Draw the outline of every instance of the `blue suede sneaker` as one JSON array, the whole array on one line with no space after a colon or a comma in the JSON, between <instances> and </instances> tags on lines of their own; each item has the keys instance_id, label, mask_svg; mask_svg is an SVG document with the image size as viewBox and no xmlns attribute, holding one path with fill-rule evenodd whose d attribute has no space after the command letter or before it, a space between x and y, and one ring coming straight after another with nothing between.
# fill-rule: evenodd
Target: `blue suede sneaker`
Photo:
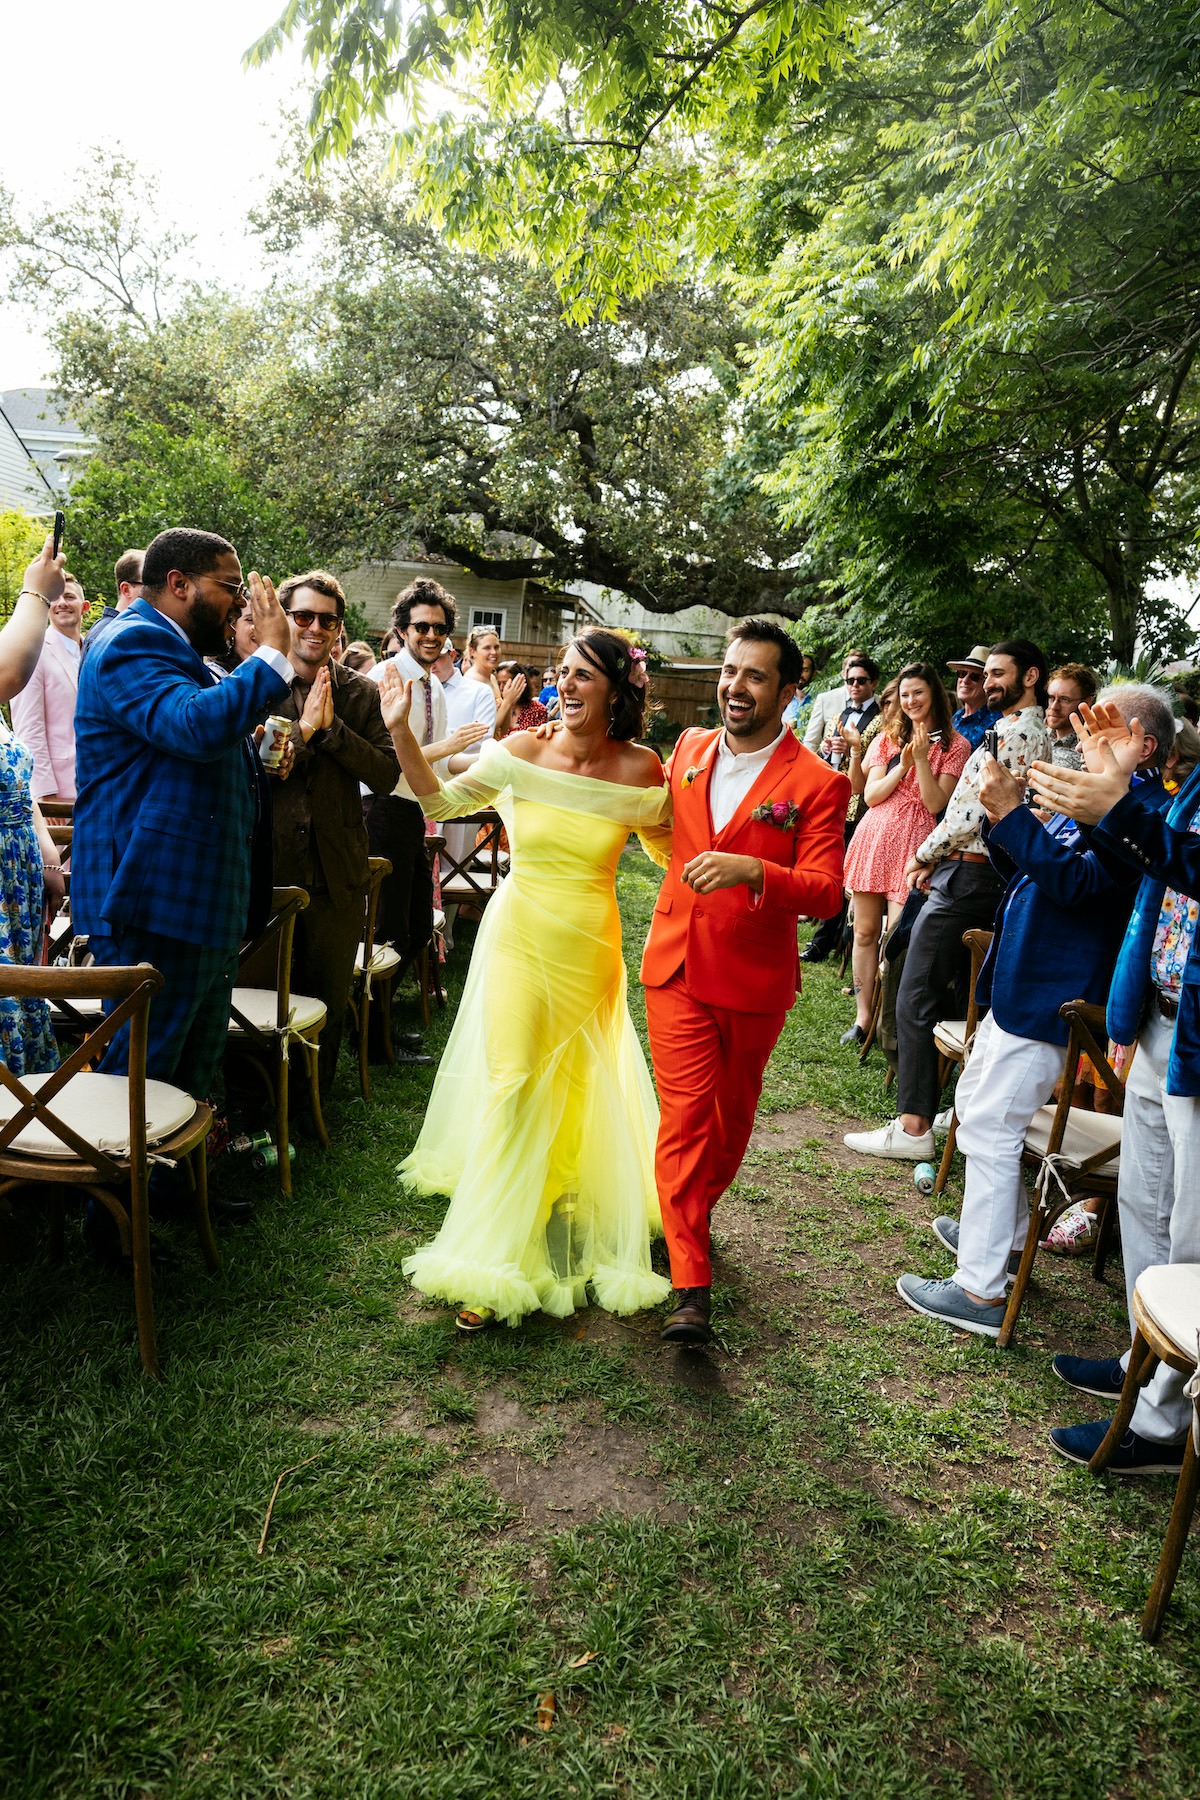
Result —
<instances>
[{"instance_id":1,"label":"blue suede sneaker","mask_svg":"<svg viewBox=\"0 0 1200 1800\"><path fill-rule=\"evenodd\" d=\"M945 1214L934 1219L931 1227L936 1237L948 1251L957 1256L960 1232L960 1221ZM1007 1273L1014 1278L1019 1270L1022 1252L1015 1250L1010 1254Z\"/></svg>"},{"instance_id":2,"label":"blue suede sneaker","mask_svg":"<svg viewBox=\"0 0 1200 1800\"><path fill-rule=\"evenodd\" d=\"M985 1303L976 1302L953 1280L928 1280L913 1274L904 1274L897 1281L897 1293L914 1311L943 1322L955 1329L993 1338L998 1338L1005 1312L1005 1302Z\"/></svg>"},{"instance_id":3,"label":"blue suede sneaker","mask_svg":"<svg viewBox=\"0 0 1200 1800\"><path fill-rule=\"evenodd\" d=\"M1058 1378L1079 1391L1106 1399L1117 1397L1122 1391L1125 1375L1119 1358L1089 1359L1060 1353L1053 1358L1052 1369Z\"/></svg>"},{"instance_id":4,"label":"blue suede sneaker","mask_svg":"<svg viewBox=\"0 0 1200 1800\"><path fill-rule=\"evenodd\" d=\"M1156 1442L1144 1438L1130 1429L1124 1436L1107 1466L1106 1472L1116 1475L1137 1476L1156 1474L1180 1474L1187 1439L1174 1444ZM1052 1447L1067 1460L1087 1466L1107 1433L1111 1419L1052 1429L1049 1435Z\"/></svg>"}]
</instances>

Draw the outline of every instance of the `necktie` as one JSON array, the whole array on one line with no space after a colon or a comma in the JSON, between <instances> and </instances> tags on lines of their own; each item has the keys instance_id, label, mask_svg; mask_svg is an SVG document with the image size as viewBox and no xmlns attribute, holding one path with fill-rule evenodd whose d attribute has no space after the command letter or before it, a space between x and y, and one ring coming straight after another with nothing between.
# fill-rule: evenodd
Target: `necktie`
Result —
<instances>
[{"instance_id":1,"label":"necktie","mask_svg":"<svg viewBox=\"0 0 1200 1800\"><path fill-rule=\"evenodd\" d=\"M424 742L429 745L433 740L433 713L431 683L430 677L423 677L423 682L425 703L426 735Z\"/></svg>"}]
</instances>

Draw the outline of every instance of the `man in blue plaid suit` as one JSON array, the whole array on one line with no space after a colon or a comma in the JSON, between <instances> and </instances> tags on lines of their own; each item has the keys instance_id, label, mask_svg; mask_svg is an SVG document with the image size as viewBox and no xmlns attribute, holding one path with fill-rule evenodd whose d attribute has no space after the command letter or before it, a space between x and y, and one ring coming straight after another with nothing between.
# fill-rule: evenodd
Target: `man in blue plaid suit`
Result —
<instances>
[{"instance_id":1,"label":"man in blue plaid suit","mask_svg":"<svg viewBox=\"0 0 1200 1800\"><path fill-rule=\"evenodd\" d=\"M153 963L165 980L150 1009L147 1076L177 1085L201 1101L210 1094L225 1044L238 950L246 931L258 790L253 751L246 737L290 692L289 626L270 584L251 574L248 594L260 648L230 675L219 681L203 658L221 655L247 592L234 546L212 533L173 528L157 536L144 553L142 597L121 614L81 669L76 712L77 787L72 862L72 920L101 966ZM128 1062L128 1028L114 1038L100 1067L124 1073Z\"/></svg>"}]
</instances>

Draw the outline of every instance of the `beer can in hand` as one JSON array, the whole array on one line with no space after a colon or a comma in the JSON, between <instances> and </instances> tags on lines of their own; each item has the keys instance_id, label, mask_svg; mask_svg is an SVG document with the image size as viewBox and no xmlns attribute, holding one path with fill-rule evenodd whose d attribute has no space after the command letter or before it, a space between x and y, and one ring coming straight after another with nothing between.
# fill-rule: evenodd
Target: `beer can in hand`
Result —
<instances>
[{"instance_id":1,"label":"beer can in hand","mask_svg":"<svg viewBox=\"0 0 1200 1800\"><path fill-rule=\"evenodd\" d=\"M290 734L292 721L280 715L270 715L265 722L262 738L259 740L258 751L263 767L269 770L276 770L280 767L283 757L285 744Z\"/></svg>"}]
</instances>

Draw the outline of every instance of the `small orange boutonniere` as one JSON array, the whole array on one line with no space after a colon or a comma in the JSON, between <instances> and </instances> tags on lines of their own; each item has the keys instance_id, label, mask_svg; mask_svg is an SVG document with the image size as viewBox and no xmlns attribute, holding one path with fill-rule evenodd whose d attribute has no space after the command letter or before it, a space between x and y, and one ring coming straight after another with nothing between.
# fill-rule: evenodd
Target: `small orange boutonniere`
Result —
<instances>
[{"instance_id":1,"label":"small orange boutonniere","mask_svg":"<svg viewBox=\"0 0 1200 1800\"><path fill-rule=\"evenodd\" d=\"M681 785L684 790L688 789L694 782L700 772L698 766L691 766L683 776Z\"/></svg>"}]
</instances>

